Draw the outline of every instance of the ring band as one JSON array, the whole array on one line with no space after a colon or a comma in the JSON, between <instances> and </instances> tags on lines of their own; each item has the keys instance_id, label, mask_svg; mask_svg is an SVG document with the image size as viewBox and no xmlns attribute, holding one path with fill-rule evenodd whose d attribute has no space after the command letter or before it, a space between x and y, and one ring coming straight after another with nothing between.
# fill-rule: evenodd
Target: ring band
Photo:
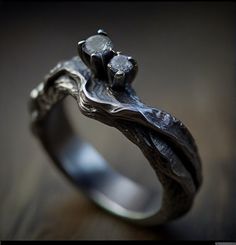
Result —
<instances>
[{"instance_id":1,"label":"ring band","mask_svg":"<svg viewBox=\"0 0 236 245\"><path fill-rule=\"evenodd\" d=\"M137 64L134 59L114 51L112 42L104 31L99 30L97 34L83 41L79 42L78 47L79 57L75 57L68 61L60 62L30 94L30 102L31 124L33 133L40 141L56 165L83 193L97 204L112 213L133 222L146 225L158 225L179 217L184 214L191 208L196 194L202 182L201 163L196 144L188 129L177 119L164 111L145 105L136 94L131 84L137 72ZM162 186L162 190L150 190L115 171L92 146L80 139L73 130L64 112L62 101L68 95L72 96L76 101L81 112L86 116L97 120L105 124L116 128L132 142L139 147L155 172Z\"/></svg>"}]
</instances>

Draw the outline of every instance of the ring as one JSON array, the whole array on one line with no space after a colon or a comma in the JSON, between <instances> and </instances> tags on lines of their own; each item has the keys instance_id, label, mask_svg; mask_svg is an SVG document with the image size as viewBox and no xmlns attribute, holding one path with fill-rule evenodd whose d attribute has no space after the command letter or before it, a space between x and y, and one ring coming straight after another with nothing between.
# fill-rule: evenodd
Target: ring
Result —
<instances>
[{"instance_id":1,"label":"ring","mask_svg":"<svg viewBox=\"0 0 236 245\"><path fill-rule=\"evenodd\" d=\"M52 160L71 182L77 186L87 197L106 210L113 214L135 223L146 225L160 225L181 216L191 209L197 192L202 182L201 163L196 144L193 137L183 123L165 111L145 105L136 94L132 84L138 70L137 62L133 58L114 51L114 46L107 33L99 29L96 34L78 43L78 55L70 60L58 63L38 86L31 91L29 103L32 131L39 140ZM133 143L138 146L152 167L161 185L161 190L152 190L115 171L93 147L84 141L74 132L64 111L62 100L69 95L75 99L82 114L117 129L122 133Z\"/></svg>"}]
</instances>

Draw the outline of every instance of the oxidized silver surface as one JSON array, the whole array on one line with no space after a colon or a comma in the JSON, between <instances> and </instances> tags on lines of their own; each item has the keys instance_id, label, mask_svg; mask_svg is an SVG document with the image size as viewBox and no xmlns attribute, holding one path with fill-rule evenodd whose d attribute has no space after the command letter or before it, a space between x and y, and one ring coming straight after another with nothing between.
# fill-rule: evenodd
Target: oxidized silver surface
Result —
<instances>
[{"instance_id":1,"label":"oxidized silver surface","mask_svg":"<svg viewBox=\"0 0 236 245\"><path fill-rule=\"evenodd\" d=\"M196 193L202 183L201 163L194 139L183 123L165 111L145 105L136 94L131 84L137 72L137 63L133 58L124 56L116 58L121 54L114 51L108 40L108 45L104 48L101 37L101 43L96 43L96 36L85 48L86 40L79 42L78 47L79 57L75 57L68 61L59 63L31 93L30 100L30 110L32 118L32 128L34 133L40 140L46 150L63 173L90 198L96 203L112 213L134 222L147 225L161 224L185 214L191 207ZM73 131L63 111L62 102L67 95L71 95L76 101L81 112L86 116L100 121L119 130L132 142L138 146L153 168L163 188L161 192L149 190L114 171L96 151L88 144L80 140ZM103 31L99 30L97 35L108 35ZM88 53L92 50L98 53ZM94 41L96 46L92 47Z\"/></svg>"}]
</instances>

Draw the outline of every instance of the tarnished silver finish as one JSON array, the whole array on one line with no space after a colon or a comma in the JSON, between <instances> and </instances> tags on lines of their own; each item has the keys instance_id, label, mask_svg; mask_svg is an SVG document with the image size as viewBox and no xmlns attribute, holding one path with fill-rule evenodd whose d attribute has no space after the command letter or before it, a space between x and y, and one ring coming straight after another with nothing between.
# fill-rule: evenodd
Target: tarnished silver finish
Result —
<instances>
[{"instance_id":1,"label":"tarnished silver finish","mask_svg":"<svg viewBox=\"0 0 236 245\"><path fill-rule=\"evenodd\" d=\"M195 141L186 127L177 119L168 113L156 108L145 105L136 94L130 83L126 83L122 89L113 89L108 80L99 78L92 71L82 61L79 57L75 57L69 61L59 63L49 74L42 83L31 92L30 103L30 108L32 119L32 128L34 133L40 140L55 163L68 178L96 203L114 214L134 222L147 225L154 225L161 224L181 216L191 208L196 193L202 183L201 163ZM162 185L162 191L150 190L115 172L95 150L88 144L80 140L73 131L63 111L62 102L67 95L72 96L76 101L80 110L84 115L102 122L119 130L132 142L138 146L151 165ZM130 58L133 64L137 65L136 61ZM79 49L80 56L82 51Z\"/></svg>"},{"instance_id":2,"label":"tarnished silver finish","mask_svg":"<svg viewBox=\"0 0 236 245\"><path fill-rule=\"evenodd\" d=\"M132 83L136 75L138 69L136 61L131 57L126 56L122 55L118 52L117 51L117 55L113 57L107 65L107 70L108 78L111 88L115 90L122 90L124 86L125 87L127 83Z\"/></svg>"}]
</instances>

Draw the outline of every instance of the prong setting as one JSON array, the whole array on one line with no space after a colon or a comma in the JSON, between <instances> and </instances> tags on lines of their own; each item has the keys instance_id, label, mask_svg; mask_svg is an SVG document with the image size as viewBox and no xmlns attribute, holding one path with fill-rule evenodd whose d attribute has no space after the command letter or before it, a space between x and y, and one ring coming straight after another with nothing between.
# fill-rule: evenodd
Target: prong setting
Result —
<instances>
[{"instance_id":1,"label":"prong setting","mask_svg":"<svg viewBox=\"0 0 236 245\"><path fill-rule=\"evenodd\" d=\"M99 74L99 70L100 72L102 68L103 70L103 65L101 61L102 57L98 54L94 53L90 56L90 68L93 72L95 76L98 76Z\"/></svg>"},{"instance_id":2,"label":"prong setting","mask_svg":"<svg viewBox=\"0 0 236 245\"><path fill-rule=\"evenodd\" d=\"M137 63L135 59L134 61L134 58L130 56L129 55L128 60L134 65L132 66L137 66Z\"/></svg>"},{"instance_id":3,"label":"prong setting","mask_svg":"<svg viewBox=\"0 0 236 245\"><path fill-rule=\"evenodd\" d=\"M130 56L125 56L119 51L114 51L112 42L105 31L100 28L95 35L91 36L85 40L78 42L78 53L82 61L90 68L93 73L94 77L95 77L109 83L108 84L111 88L115 90L121 90L125 88L127 84L131 83L133 81L138 70L137 62Z\"/></svg>"},{"instance_id":4,"label":"prong setting","mask_svg":"<svg viewBox=\"0 0 236 245\"><path fill-rule=\"evenodd\" d=\"M125 73L123 71L119 70L115 73L113 80L112 88L115 89L123 88L123 86L125 82Z\"/></svg>"},{"instance_id":5,"label":"prong setting","mask_svg":"<svg viewBox=\"0 0 236 245\"><path fill-rule=\"evenodd\" d=\"M99 29L97 32L98 34L108 36L106 32L102 29Z\"/></svg>"},{"instance_id":6,"label":"prong setting","mask_svg":"<svg viewBox=\"0 0 236 245\"><path fill-rule=\"evenodd\" d=\"M127 84L132 82L137 72L137 65L136 61L132 58L132 63L129 59L132 57L124 56L126 55L121 55L119 51L117 54L118 55L113 57L109 63L108 62L107 68L109 83L110 87L115 90L121 90L125 88Z\"/></svg>"},{"instance_id":7,"label":"prong setting","mask_svg":"<svg viewBox=\"0 0 236 245\"><path fill-rule=\"evenodd\" d=\"M100 79L107 79L106 67L111 58L115 55L112 42L105 32L101 29L97 32L98 34L91 36L85 40L78 43L78 53L81 59L93 72L95 77L96 77Z\"/></svg>"},{"instance_id":8,"label":"prong setting","mask_svg":"<svg viewBox=\"0 0 236 245\"><path fill-rule=\"evenodd\" d=\"M83 53L82 48L85 42L85 40L81 40L83 41L79 41L78 44L77 48L78 52L79 55L82 60L82 57Z\"/></svg>"}]
</instances>

